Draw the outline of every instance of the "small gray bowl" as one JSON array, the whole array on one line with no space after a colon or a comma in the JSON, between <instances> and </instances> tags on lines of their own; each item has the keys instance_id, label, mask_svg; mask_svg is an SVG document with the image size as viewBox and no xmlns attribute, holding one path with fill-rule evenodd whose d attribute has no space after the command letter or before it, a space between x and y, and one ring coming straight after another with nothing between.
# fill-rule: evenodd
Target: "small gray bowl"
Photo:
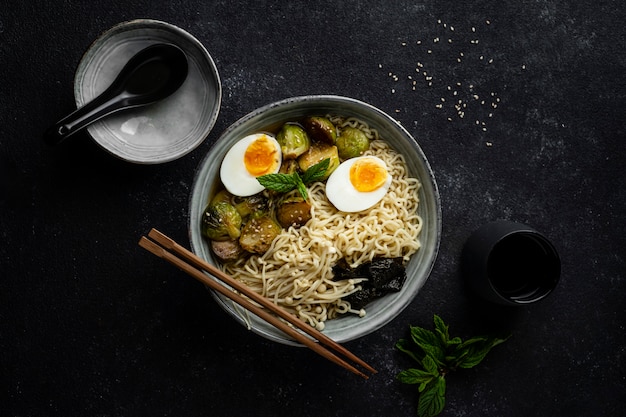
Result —
<instances>
[{"instance_id":1,"label":"small gray bowl","mask_svg":"<svg viewBox=\"0 0 626 417\"><path fill-rule=\"evenodd\" d=\"M95 40L83 56L77 68L74 83L74 92L76 104L79 108L96 97L110 85L127 61L140 50L155 43L171 43L181 48L187 56L189 67L188 77L179 90L165 99L152 105L112 115L87 127L88 134L103 148L112 154L126 161L143 164L164 163L181 157L194 149L204 141L215 124L221 104L221 83L216 66L210 55L201 43L187 32L173 25L156 20L140 19L121 23L108 30Z\"/></svg>"},{"instance_id":2,"label":"small gray bowl","mask_svg":"<svg viewBox=\"0 0 626 417\"><path fill-rule=\"evenodd\" d=\"M332 114L357 117L378 130L381 136L397 151L405 156L411 175L417 177L422 185L419 191L419 214L425 222L420 237L422 247L412 257L407 266L407 279L401 292L388 294L368 304L366 316L361 318L354 315L346 315L326 322L325 334L340 343L356 339L372 332L387 324L409 305L428 278L438 253L441 231L441 213L440 198L433 173L425 156L416 141L400 124L379 109L358 100L338 96L314 95L287 99L267 105L252 112L237 121L224 132L197 168L190 199L189 228L191 246L194 253L214 265L218 263L214 257L207 241L202 237L200 229L201 216L209 199L220 187L219 172L222 159L233 144L246 135L278 126L282 123L298 119L308 115ZM254 315L250 314L251 330L268 339L285 344L299 346L300 344ZM242 325L247 325L231 301L217 294L212 293L220 306Z\"/></svg>"}]
</instances>

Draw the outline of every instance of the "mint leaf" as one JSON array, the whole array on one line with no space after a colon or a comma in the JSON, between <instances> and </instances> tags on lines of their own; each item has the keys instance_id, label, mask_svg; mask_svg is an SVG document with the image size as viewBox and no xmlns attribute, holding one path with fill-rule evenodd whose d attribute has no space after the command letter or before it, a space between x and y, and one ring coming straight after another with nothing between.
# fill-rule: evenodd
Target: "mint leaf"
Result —
<instances>
[{"instance_id":1,"label":"mint leaf","mask_svg":"<svg viewBox=\"0 0 626 417\"><path fill-rule=\"evenodd\" d=\"M330 159L326 158L308 169L301 178L297 172L290 174L281 173L269 174L257 177L258 182L269 190L284 193L297 189L305 201L308 199L308 194L306 184L323 179L330 163Z\"/></svg>"},{"instance_id":2,"label":"mint leaf","mask_svg":"<svg viewBox=\"0 0 626 417\"><path fill-rule=\"evenodd\" d=\"M274 174L268 174L261 176L257 177L257 179L261 185L263 185L266 189L283 193L288 192L296 188L297 185L296 180L293 175L289 174L276 173Z\"/></svg>"},{"instance_id":3,"label":"mint leaf","mask_svg":"<svg viewBox=\"0 0 626 417\"><path fill-rule=\"evenodd\" d=\"M508 339L508 337L504 339L493 337L481 342L477 342L470 345L466 349L466 353L457 364L458 367L463 368L471 368L479 364L485 357L491 349L497 345L502 343Z\"/></svg>"},{"instance_id":4,"label":"mint leaf","mask_svg":"<svg viewBox=\"0 0 626 417\"><path fill-rule=\"evenodd\" d=\"M407 384L421 384L430 382L434 378L436 378L432 374L419 369L411 368L400 372L396 377L400 382Z\"/></svg>"},{"instance_id":5,"label":"mint leaf","mask_svg":"<svg viewBox=\"0 0 626 417\"><path fill-rule=\"evenodd\" d=\"M296 185L297 188L304 200L308 200L308 196L307 189L303 181L300 176L296 173L293 174Z\"/></svg>"},{"instance_id":6,"label":"mint leaf","mask_svg":"<svg viewBox=\"0 0 626 417\"><path fill-rule=\"evenodd\" d=\"M430 356L440 365L444 365L445 355L444 351L445 345L437 335L431 331L420 327L411 327L411 334L413 342L419 346L424 351L426 355Z\"/></svg>"},{"instance_id":7,"label":"mint leaf","mask_svg":"<svg viewBox=\"0 0 626 417\"><path fill-rule=\"evenodd\" d=\"M303 173L302 180L303 184L310 184L310 183L324 179L326 173L330 165L330 157L323 160L312 166Z\"/></svg>"},{"instance_id":8,"label":"mint leaf","mask_svg":"<svg viewBox=\"0 0 626 417\"><path fill-rule=\"evenodd\" d=\"M404 339L400 339L396 344L396 348L409 356L419 364L421 365L422 361L411 349L412 346L411 341Z\"/></svg>"},{"instance_id":9,"label":"mint leaf","mask_svg":"<svg viewBox=\"0 0 626 417\"><path fill-rule=\"evenodd\" d=\"M435 359L431 356L430 355L426 355L422 361L422 365L424 366L425 371L434 376L439 376L439 371L438 364Z\"/></svg>"},{"instance_id":10,"label":"mint leaf","mask_svg":"<svg viewBox=\"0 0 626 417\"><path fill-rule=\"evenodd\" d=\"M434 315L434 319L435 329L437 333L440 337L443 344L447 345L449 341L449 332L448 327L438 315Z\"/></svg>"},{"instance_id":11,"label":"mint leaf","mask_svg":"<svg viewBox=\"0 0 626 417\"><path fill-rule=\"evenodd\" d=\"M443 409L445 405L446 380L442 377L438 377L431 382L420 395L418 403L418 416L423 417L432 417L438 415Z\"/></svg>"}]
</instances>

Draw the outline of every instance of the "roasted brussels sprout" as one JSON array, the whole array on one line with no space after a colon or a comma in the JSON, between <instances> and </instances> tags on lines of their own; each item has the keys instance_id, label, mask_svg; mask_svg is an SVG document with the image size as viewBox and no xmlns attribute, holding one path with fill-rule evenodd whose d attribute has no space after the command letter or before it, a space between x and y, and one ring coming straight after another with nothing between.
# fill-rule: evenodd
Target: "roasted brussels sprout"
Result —
<instances>
[{"instance_id":1,"label":"roasted brussels sprout","mask_svg":"<svg viewBox=\"0 0 626 417\"><path fill-rule=\"evenodd\" d=\"M218 202L209 204L202 215L201 224L201 231L204 236L212 240L222 241L232 239L237 239L240 235L240 231L242 219L236 208L229 203L222 201Z\"/></svg>"},{"instance_id":2,"label":"roasted brussels sprout","mask_svg":"<svg viewBox=\"0 0 626 417\"><path fill-rule=\"evenodd\" d=\"M312 116L305 119L303 123L305 129L313 141L334 145L337 138L337 130L334 124L328 119L324 117Z\"/></svg>"},{"instance_id":3,"label":"roasted brussels sprout","mask_svg":"<svg viewBox=\"0 0 626 417\"><path fill-rule=\"evenodd\" d=\"M340 163L337 146L320 143L313 143L307 152L302 155L298 158L298 163L301 171L305 172L314 165L325 159L329 159L330 161L329 165L323 178L321 179L327 179L334 170L338 167Z\"/></svg>"},{"instance_id":4,"label":"roasted brussels sprout","mask_svg":"<svg viewBox=\"0 0 626 417\"><path fill-rule=\"evenodd\" d=\"M234 206L241 216L243 220L245 218L253 213L261 211L266 212L268 209L269 202L267 198L260 194L256 194L248 197L234 197L233 202L234 202Z\"/></svg>"},{"instance_id":5,"label":"roasted brussels sprout","mask_svg":"<svg viewBox=\"0 0 626 417\"><path fill-rule=\"evenodd\" d=\"M216 204L220 202L226 202L230 204L231 203L234 196L226 190L224 189L220 191L210 200L211 205L212 204Z\"/></svg>"},{"instance_id":6,"label":"roasted brussels sprout","mask_svg":"<svg viewBox=\"0 0 626 417\"><path fill-rule=\"evenodd\" d=\"M241 235L239 239L239 243L243 249L249 252L259 254L264 254L269 248L274 238L280 234L282 230L281 226L268 214L265 214L258 217L254 216L246 223L241 231Z\"/></svg>"},{"instance_id":7,"label":"roasted brussels sprout","mask_svg":"<svg viewBox=\"0 0 626 417\"><path fill-rule=\"evenodd\" d=\"M296 124L286 122L276 136L276 140L280 144L283 158L284 160L295 159L302 154L307 151L310 145L310 141L309 137L303 128Z\"/></svg>"},{"instance_id":8,"label":"roasted brussels sprout","mask_svg":"<svg viewBox=\"0 0 626 417\"><path fill-rule=\"evenodd\" d=\"M346 127L337 138L336 145L337 145L339 157L344 160L363 155L364 152L369 149L370 141L364 132L356 128L350 127Z\"/></svg>"},{"instance_id":9,"label":"roasted brussels sprout","mask_svg":"<svg viewBox=\"0 0 626 417\"><path fill-rule=\"evenodd\" d=\"M299 195L293 195L282 200L278 205L276 211L277 220L283 228L288 228L292 226L296 227L300 227L307 223L312 217L310 203L305 200Z\"/></svg>"},{"instance_id":10,"label":"roasted brussels sprout","mask_svg":"<svg viewBox=\"0 0 626 417\"><path fill-rule=\"evenodd\" d=\"M233 261L237 260L245 252L237 240L229 240L221 241L211 240L211 248L214 254L224 262Z\"/></svg>"}]
</instances>

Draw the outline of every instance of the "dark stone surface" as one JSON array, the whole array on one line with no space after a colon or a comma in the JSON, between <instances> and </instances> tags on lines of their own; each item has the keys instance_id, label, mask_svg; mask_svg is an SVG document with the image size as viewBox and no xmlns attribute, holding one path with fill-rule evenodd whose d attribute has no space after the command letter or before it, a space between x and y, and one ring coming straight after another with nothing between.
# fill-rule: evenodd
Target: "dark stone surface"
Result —
<instances>
[{"instance_id":1,"label":"dark stone surface","mask_svg":"<svg viewBox=\"0 0 626 417\"><path fill-rule=\"evenodd\" d=\"M450 323L451 333L464 337L483 332L510 331L513 338L495 349L479 367L449 376L445 416L617 416L626 413L625 319L625 93L626 49L623 2L558 0L516 1L338 1L319 3L255 1L167 1L31 2L7 0L0 15L0 399L0 416L254 416L258 415L415 416L417 387L400 385L393 377L410 363L392 347L411 325L431 326L434 312ZM244 329L223 313L199 284L138 248L136 240L153 226L186 243L187 205L194 169L222 131L240 117L263 104L295 95L337 93L366 101L395 116L416 137L433 166L441 192L444 218L441 251L432 274L413 304L388 326L346 346L376 366L380 374L365 382L304 349L276 345ZM181 160L158 166L136 166L113 159L84 136L56 148L45 147L40 137L45 128L73 109L72 79L81 54L100 33L119 22L141 17L160 19L182 27L202 41L217 62L224 89L221 116L206 142ZM466 292L458 270L462 243L478 225L498 218L526 222L555 241L562 258L562 279L555 293L538 304L514 310L482 305ZM454 105L459 97L467 104L461 119Z\"/></svg>"}]
</instances>

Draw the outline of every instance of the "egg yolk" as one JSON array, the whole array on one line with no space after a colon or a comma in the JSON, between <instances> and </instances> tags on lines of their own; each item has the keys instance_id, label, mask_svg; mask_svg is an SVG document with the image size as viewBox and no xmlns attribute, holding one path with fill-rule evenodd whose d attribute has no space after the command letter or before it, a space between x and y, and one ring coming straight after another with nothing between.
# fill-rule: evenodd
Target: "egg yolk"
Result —
<instances>
[{"instance_id":1,"label":"egg yolk","mask_svg":"<svg viewBox=\"0 0 626 417\"><path fill-rule=\"evenodd\" d=\"M370 159L362 159L357 161L351 166L349 175L350 181L356 190L360 192L369 192L374 191L381 187L385 183L388 174L385 168L378 163Z\"/></svg>"},{"instance_id":2,"label":"egg yolk","mask_svg":"<svg viewBox=\"0 0 626 417\"><path fill-rule=\"evenodd\" d=\"M244 155L244 163L247 170L250 174L256 177L274 172L279 162L277 155L277 151L274 144L265 135L250 144L247 148Z\"/></svg>"}]
</instances>

